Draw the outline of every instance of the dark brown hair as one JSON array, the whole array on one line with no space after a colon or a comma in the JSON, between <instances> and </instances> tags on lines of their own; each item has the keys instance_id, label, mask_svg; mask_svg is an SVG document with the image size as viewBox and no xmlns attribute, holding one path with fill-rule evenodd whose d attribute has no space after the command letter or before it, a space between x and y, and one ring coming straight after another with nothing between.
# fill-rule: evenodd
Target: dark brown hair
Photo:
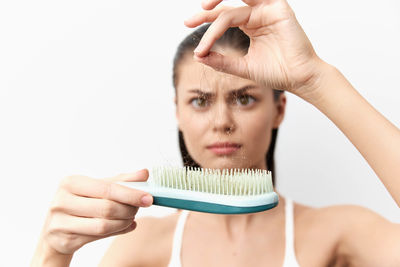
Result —
<instances>
[{"instance_id":1,"label":"dark brown hair","mask_svg":"<svg viewBox=\"0 0 400 267\"><path fill-rule=\"evenodd\" d=\"M175 94L177 94L177 84L179 72L178 69L180 64L187 55L192 55L194 50L197 46L202 37L210 25L211 24L205 24L194 31L185 38L179 45L175 54L173 65L173 85L175 89ZM250 44L250 38L237 27L231 27L214 43L217 45L233 48L246 55ZM275 185L275 172L274 155L275 145L277 137L278 129L272 129L271 142L265 158L267 167L272 173L273 184ZM184 166L201 167L197 162L195 162L188 152L184 140L182 132L178 130L179 145L182 159ZM277 101L282 91L278 90L274 90L274 100Z\"/></svg>"}]
</instances>

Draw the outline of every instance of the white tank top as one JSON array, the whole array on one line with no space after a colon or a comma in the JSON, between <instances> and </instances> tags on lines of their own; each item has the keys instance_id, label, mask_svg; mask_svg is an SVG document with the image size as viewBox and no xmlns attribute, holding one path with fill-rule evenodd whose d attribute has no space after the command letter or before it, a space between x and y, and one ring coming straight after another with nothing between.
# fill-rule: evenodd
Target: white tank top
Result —
<instances>
[{"instance_id":1,"label":"white tank top","mask_svg":"<svg viewBox=\"0 0 400 267\"><path fill-rule=\"evenodd\" d=\"M293 203L291 199L286 198L285 205L285 256L284 260L283 267L299 267L298 263L295 256L294 245L294 231L293 208ZM182 210L177 222L173 239L172 253L168 267L181 267L181 254L182 238L184 227L189 211L187 210Z\"/></svg>"}]
</instances>

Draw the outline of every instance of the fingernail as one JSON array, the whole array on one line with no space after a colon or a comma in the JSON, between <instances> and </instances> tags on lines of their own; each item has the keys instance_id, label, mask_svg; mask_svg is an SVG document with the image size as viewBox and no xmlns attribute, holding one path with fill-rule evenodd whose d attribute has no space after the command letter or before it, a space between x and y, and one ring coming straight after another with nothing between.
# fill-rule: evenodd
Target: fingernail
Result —
<instances>
[{"instance_id":1,"label":"fingernail","mask_svg":"<svg viewBox=\"0 0 400 267\"><path fill-rule=\"evenodd\" d=\"M141 203L146 206L148 206L152 204L152 196L148 195L146 195L141 198Z\"/></svg>"}]
</instances>

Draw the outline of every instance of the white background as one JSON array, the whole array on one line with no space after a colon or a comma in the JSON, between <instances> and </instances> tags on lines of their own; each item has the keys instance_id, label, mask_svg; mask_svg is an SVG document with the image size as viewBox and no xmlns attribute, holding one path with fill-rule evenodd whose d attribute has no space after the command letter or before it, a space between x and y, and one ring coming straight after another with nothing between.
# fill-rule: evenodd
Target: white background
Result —
<instances>
[{"instance_id":1,"label":"white background","mask_svg":"<svg viewBox=\"0 0 400 267\"><path fill-rule=\"evenodd\" d=\"M174 111L171 72L173 55L178 44L191 30L183 26L183 20L200 10L200 1L187 0L175 1L75 1L0 1L0 152L1 258L3 266L26 266L31 258L49 205L60 181L65 176L77 174L100 178L159 165L180 165ZM400 2L395 0L292 1L290 3L320 57L338 68L370 103L396 125L400 126L400 89L399 85L400 37ZM280 130L276 155L279 192L301 203L317 207L344 203L361 205L370 208L392 221L400 222L400 211L377 177L358 152L337 128L316 109L293 95L288 95L287 115ZM95 266L111 241L110 237L85 246L75 255L72 266ZM153 207L140 210L138 216L150 215L162 216L174 211L166 208ZM226 1L231 5L238 2Z\"/></svg>"}]
</instances>

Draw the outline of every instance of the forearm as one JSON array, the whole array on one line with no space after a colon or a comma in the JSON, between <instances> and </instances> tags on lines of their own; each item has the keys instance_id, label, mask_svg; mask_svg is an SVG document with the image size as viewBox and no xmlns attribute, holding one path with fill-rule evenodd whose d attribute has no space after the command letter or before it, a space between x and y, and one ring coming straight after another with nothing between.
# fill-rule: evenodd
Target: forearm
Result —
<instances>
[{"instance_id":1,"label":"forearm","mask_svg":"<svg viewBox=\"0 0 400 267\"><path fill-rule=\"evenodd\" d=\"M318 81L312 97L304 98L327 116L347 137L359 151L369 164L385 186L400 208L400 130L376 110L360 95L340 72L335 68L327 64L323 64L323 73Z\"/></svg>"},{"instance_id":2,"label":"forearm","mask_svg":"<svg viewBox=\"0 0 400 267\"><path fill-rule=\"evenodd\" d=\"M55 266L56 267L65 267L69 266L73 255L67 255L59 253L53 249L48 246L47 246L45 242L39 242L39 244L36 250L31 263L31 267Z\"/></svg>"}]
</instances>

